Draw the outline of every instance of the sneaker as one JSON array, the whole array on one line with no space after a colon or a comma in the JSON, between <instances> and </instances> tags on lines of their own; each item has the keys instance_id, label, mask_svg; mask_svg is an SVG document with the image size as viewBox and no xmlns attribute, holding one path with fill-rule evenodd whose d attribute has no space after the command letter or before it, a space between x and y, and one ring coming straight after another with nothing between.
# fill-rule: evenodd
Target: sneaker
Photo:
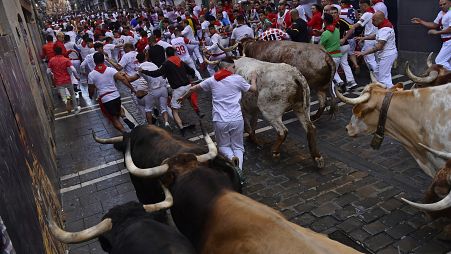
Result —
<instances>
[{"instance_id":1,"label":"sneaker","mask_svg":"<svg viewBox=\"0 0 451 254\"><path fill-rule=\"evenodd\" d=\"M135 128L135 124L128 119L127 118L123 118L124 123L128 126L131 130Z\"/></svg>"},{"instance_id":2,"label":"sneaker","mask_svg":"<svg viewBox=\"0 0 451 254\"><path fill-rule=\"evenodd\" d=\"M79 107L78 105L74 110L74 114L77 115L80 113L81 109L80 105Z\"/></svg>"},{"instance_id":3,"label":"sneaker","mask_svg":"<svg viewBox=\"0 0 451 254\"><path fill-rule=\"evenodd\" d=\"M346 87L347 90L350 90L358 86L358 84L354 81L351 82L350 81Z\"/></svg>"},{"instance_id":4,"label":"sneaker","mask_svg":"<svg viewBox=\"0 0 451 254\"><path fill-rule=\"evenodd\" d=\"M233 156L231 160L233 164L235 167L239 167L239 158L235 156Z\"/></svg>"}]
</instances>

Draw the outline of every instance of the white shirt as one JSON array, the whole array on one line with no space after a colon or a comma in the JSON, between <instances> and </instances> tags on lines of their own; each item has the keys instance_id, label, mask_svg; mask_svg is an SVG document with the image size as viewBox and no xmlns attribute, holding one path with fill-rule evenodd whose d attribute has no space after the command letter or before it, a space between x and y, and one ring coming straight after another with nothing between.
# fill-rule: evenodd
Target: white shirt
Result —
<instances>
[{"instance_id":1,"label":"white shirt","mask_svg":"<svg viewBox=\"0 0 451 254\"><path fill-rule=\"evenodd\" d=\"M214 54L218 54L225 53L216 45L221 42L221 36L217 33L216 33L211 36L211 40L210 42L211 46L209 46L208 45L207 50L211 52L210 53Z\"/></svg>"},{"instance_id":2,"label":"white shirt","mask_svg":"<svg viewBox=\"0 0 451 254\"><path fill-rule=\"evenodd\" d=\"M307 22L307 19L305 10L303 6L302 5L298 5L296 8L297 12L298 10L299 16L300 18Z\"/></svg>"},{"instance_id":3,"label":"white shirt","mask_svg":"<svg viewBox=\"0 0 451 254\"><path fill-rule=\"evenodd\" d=\"M106 54L107 52L108 57L111 58L112 58L113 55L112 55L114 48L115 50L115 45L110 43L111 44L104 44L103 49Z\"/></svg>"},{"instance_id":4,"label":"white shirt","mask_svg":"<svg viewBox=\"0 0 451 254\"><path fill-rule=\"evenodd\" d=\"M372 24L372 19L373 13L369 12L364 12L366 13L363 13L360 19L357 23L361 25L361 26L365 28L364 31L364 35L367 36L371 34L375 34L377 32L377 28Z\"/></svg>"},{"instance_id":5,"label":"white shirt","mask_svg":"<svg viewBox=\"0 0 451 254\"><path fill-rule=\"evenodd\" d=\"M172 45L165 41L161 40L159 40L156 44L161 46L165 49L168 47L172 47Z\"/></svg>"},{"instance_id":6,"label":"white shirt","mask_svg":"<svg viewBox=\"0 0 451 254\"><path fill-rule=\"evenodd\" d=\"M80 66L80 67L82 70L86 67L87 67L86 72L89 73L94 70L95 66L96 66L94 61L93 56L96 52L95 52L88 54L84 59Z\"/></svg>"},{"instance_id":7,"label":"white shirt","mask_svg":"<svg viewBox=\"0 0 451 254\"><path fill-rule=\"evenodd\" d=\"M201 83L200 82L200 87L205 91L212 91L212 113L213 121L222 122L236 121L243 120L240 103L242 92L246 92L250 89L250 85L241 75L233 74L219 81L215 80L214 76L207 79Z\"/></svg>"},{"instance_id":8,"label":"white shirt","mask_svg":"<svg viewBox=\"0 0 451 254\"><path fill-rule=\"evenodd\" d=\"M84 59L88 56L88 55L93 53L95 52L94 48L91 48L86 45L84 48L80 43L80 54L83 60Z\"/></svg>"},{"instance_id":9,"label":"white shirt","mask_svg":"<svg viewBox=\"0 0 451 254\"><path fill-rule=\"evenodd\" d=\"M157 89L166 85L166 81L162 77L158 77L154 78L150 76L146 75L142 75L142 76L147 82L149 86L149 90L153 90ZM158 68L154 63L150 62L144 62L140 64L140 68L144 69L142 70L153 71L158 69Z\"/></svg>"},{"instance_id":10,"label":"white shirt","mask_svg":"<svg viewBox=\"0 0 451 254\"><path fill-rule=\"evenodd\" d=\"M239 25L239 26L233 29L230 39L232 39L238 41L239 41L244 38L254 38L254 33L252 29L247 25Z\"/></svg>"},{"instance_id":11,"label":"white shirt","mask_svg":"<svg viewBox=\"0 0 451 254\"><path fill-rule=\"evenodd\" d=\"M384 13L386 19L387 17L388 19L388 11L386 6L383 2L380 2L376 3L373 7L375 11L380 11Z\"/></svg>"},{"instance_id":12,"label":"white shirt","mask_svg":"<svg viewBox=\"0 0 451 254\"><path fill-rule=\"evenodd\" d=\"M441 24L443 28L442 30L446 30L447 28L451 26L451 11L449 11L445 13L442 11L441 10L434 21L435 24ZM442 33L441 38L451 38L451 34L449 33L447 34L443 34Z\"/></svg>"},{"instance_id":13,"label":"white shirt","mask_svg":"<svg viewBox=\"0 0 451 254\"><path fill-rule=\"evenodd\" d=\"M376 34L376 39L377 41L381 40L386 42L382 50L377 52L376 53L379 58L390 56L396 54L397 52L396 44L395 39L395 33L393 28L386 27L382 27L384 28L379 29Z\"/></svg>"},{"instance_id":14,"label":"white shirt","mask_svg":"<svg viewBox=\"0 0 451 254\"><path fill-rule=\"evenodd\" d=\"M136 55L139 54L135 51L131 51L124 54L118 64L122 66L123 67L125 72L130 76L135 75L137 71L139 63L137 59L136 60Z\"/></svg>"},{"instance_id":15,"label":"white shirt","mask_svg":"<svg viewBox=\"0 0 451 254\"><path fill-rule=\"evenodd\" d=\"M183 60L190 58L190 57L187 46L186 47L186 42L190 40L187 39L182 37L178 37L173 39L172 38L171 43L172 45L175 49L178 56Z\"/></svg>"},{"instance_id":16,"label":"white shirt","mask_svg":"<svg viewBox=\"0 0 451 254\"><path fill-rule=\"evenodd\" d=\"M186 25L184 29L181 32L182 35L188 39L192 41L194 41L195 40L194 33L190 25Z\"/></svg>"},{"instance_id":17,"label":"white shirt","mask_svg":"<svg viewBox=\"0 0 451 254\"><path fill-rule=\"evenodd\" d=\"M117 70L113 68L109 67L108 66L104 73L101 73L95 70L91 71L88 76L88 84L94 84L98 90L99 97L100 96L110 91L114 91L113 93L106 95L105 96L101 98L102 104L120 97L120 95L116 86L114 76L117 72Z\"/></svg>"},{"instance_id":18,"label":"white shirt","mask_svg":"<svg viewBox=\"0 0 451 254\"><path fill-rule=\"evenodd\" d=\"M68 42L64 44L65 47L67 51L71 50L75 50L76 52L76 48L75 43L71 42ZM68 55L71 60L79 60L78 54L77 53L72 51L69 55Z\"/></svg>"},{"instance_id":19,"label":"white shirt","mask_svg":"<svg viewBox=\"0 0 451 254\"><path fill-rule=\"evenodd\" d=\"M77 36L75 32L73 31L69 31L64 33L67 35L69 35L70 39L70 42L75 43L76 37Z\"/></svg>"}]
</instances>

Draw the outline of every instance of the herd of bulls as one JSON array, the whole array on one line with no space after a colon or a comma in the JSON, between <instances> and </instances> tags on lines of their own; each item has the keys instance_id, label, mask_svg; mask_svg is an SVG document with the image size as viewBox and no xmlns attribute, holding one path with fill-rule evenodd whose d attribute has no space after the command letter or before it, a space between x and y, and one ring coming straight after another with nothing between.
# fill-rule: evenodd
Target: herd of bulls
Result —
<instances>
[{"instance_id":1,"label":"herd of bulls","mask_svg":"<svg viewBox=\"0 0 451 254\"><path fill-rule=\"evenodd\" d=\"M129 171L140 203L134 202L112 208L99 224L83 231L71 233L63 230L50 218L49 225L52 233L59 240L66 243L78 243L98 237L103 249L110 253L322 253L360 253L351 248L312 231L287 221L280 213L241 194L242 178L238 169L228 160L217 154L216 146L204 130L204 136L208 149L172 135L163 129L149 125L136 127L129 135L106 139L94 137L97 142L107 144L114 143L124 149L126 166ZM384 133L399 141L411 154L424 172L434 179L426 194L425 205L405 200L408 204L428 212L431 217L451 216L451 139L451 92L450 73L438 65L433 65L428 57L428 72L422 77L414 76L407 65L406 74L422 88L404 90L401 83L388 90L376 82L366 86L358 98L349 98L336 89L336 96L345 103L354 105L350 122L346 127L349 135L366 134L375 134L375 147L382 142ZM278 137L272 149L273 155L278 156L288 131L282 122L282 114L293 109L306 132L311 156L319 168L325 165L316 145L316 130L310 118L310 90L316 91L319 99L320 108L314 118L318 118L324 110L335 66L329 55L320 47L310 44L284 42L261 42L243 41L239 49L246 55L235 62L237 73L248 79L251 72L258 72L258 92L244 94L242 101L243 114L250 139L255 140L256 113L261 112L263 116L276 130ZM165 209L169 209L176 227L167 225L168 219ZM444 228L451 240L451 225Z\"/></svg>"}]
</instances>

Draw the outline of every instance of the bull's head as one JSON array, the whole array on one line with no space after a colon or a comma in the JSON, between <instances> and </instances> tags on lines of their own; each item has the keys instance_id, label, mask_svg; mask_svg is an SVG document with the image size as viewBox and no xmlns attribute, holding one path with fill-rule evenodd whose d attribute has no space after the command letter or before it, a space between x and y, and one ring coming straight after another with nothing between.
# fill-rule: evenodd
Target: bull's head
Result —
<instances>
[{"instance_id":1,"label":"bull's head","mask_svg":"<svg viewBox=\"0 0 451 254\"><path fill-rule=\"evenodd\" d=\"M430 148L422 144L418 144L420 145L433 154L446 160L447 160L446 166L438 171L435 176L432 183L429 188L427 192L425 200L428 204L421 204L412 202L403 198L401 198L403 201L414 207L425 211L432 212L440 212L451 207L451 153L447 153L438 151Z\"/></svg>"},{"instance_id":2,"label":"bull's head","mask_svg":"<svg viewBox=\"0 0 451 254\"><path fill-rule=\"evenodd\" d=\"M349 136L355 136L361 133L372 133L376 131L379 115L378 104L380 108L381 101L384 97L387 90L379 84L368 84L364 89L359 97L355 98L349 98L345 96L335 87L335 92L338 98L344 102L348 104L354 105L353 110L353 114L350 123L346 127Z\"/></svg>"},{"instance_id":3,"label":"bull's head","mask_svg":"<svg viewBox=\"0 0 451 254\"><path fill-rule=\"evenodd\" d=\"M451 78L451 72L446 69L441 65L433 64L432 61L432 51L427 58L427 64L428 70L421 76L417 76L411 72L408 61L406 64L406 68L405 72L407 76L419 86L424 87L449 83Z\"/></svg>"}]
</instances>

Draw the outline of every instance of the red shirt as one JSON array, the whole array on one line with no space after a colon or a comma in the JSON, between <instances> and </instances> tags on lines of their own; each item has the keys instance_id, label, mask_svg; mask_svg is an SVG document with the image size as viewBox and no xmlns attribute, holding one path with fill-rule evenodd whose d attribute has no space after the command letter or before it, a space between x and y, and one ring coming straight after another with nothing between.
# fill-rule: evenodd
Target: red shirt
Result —
<instances>
[{"instance_id":1,"label":"red shirt","mask_svg":"<svg viewBox=\"0 0 451 254\"><path fill-rule=\"evenodd\" d=\"M307 24L307 26L311 28L312 30L314 29L321 30L322 28L323 21L322 20L322 13L320 12L316 12L312 17L310 21ZM313 35L318 36L320 35L316 32L313 32Z\"/></svg>"},{"instance_id":2,"label":"red shirt","mask_svg":"<svg viewBox=\"0 0 451 254\"><path fill-rule=\"evenodd\" d=\"M44 58L48 61L55 56L54 48L54 43L52 42L46 42L48 43L44 44L42 48L41 59L45 59Z\"/></svg>"},{"instance_id":3,"label":"red shirt","mask_svg":"<svg viewBox=\"0 0 451 254\"><path fill-rule=\"evenodd\" d=\"M276 27L277 25L277 14L272 12L268 13L267 17L271 22L273 24L272 27Z\"/></svg>"},{"instance_id":4,"label":"red shirt","mask_svg":"<svg viewBox=\"0 0 451 254\"><path fill-rule=\"evenodd\" d=\"M147 46L148 42L148 37L142 37L136 44L136 48L139 53L143 53L146 46Z\"/></svg>"},{"instance_id":5,"label":"red shirt","mask_svg":"<svg viewBox=\"0 0 451 254\"><path fill-rule=\"evenodd\" d=\"M66 57L67 57L68 54L64 44L62 41L57 40L54 44L54 46L53 44L54 48L56 47L60 47L62 50L62 55Z\"/></svg>"},{"instance_id":6,"label":"red shirt","mask_svg":"<svg viewBox=\"0 0 451 254\"><path fill-rule=\"evenodd\" d=\"M66 85L71 83L71 80L70 75L67 69L68 67L72 66L71 60L67 58L62 55L56 55L49 60L48 66L51 70L53 74L53 80L55 85L57 86Z\"/></svg>"}]
</instances>

